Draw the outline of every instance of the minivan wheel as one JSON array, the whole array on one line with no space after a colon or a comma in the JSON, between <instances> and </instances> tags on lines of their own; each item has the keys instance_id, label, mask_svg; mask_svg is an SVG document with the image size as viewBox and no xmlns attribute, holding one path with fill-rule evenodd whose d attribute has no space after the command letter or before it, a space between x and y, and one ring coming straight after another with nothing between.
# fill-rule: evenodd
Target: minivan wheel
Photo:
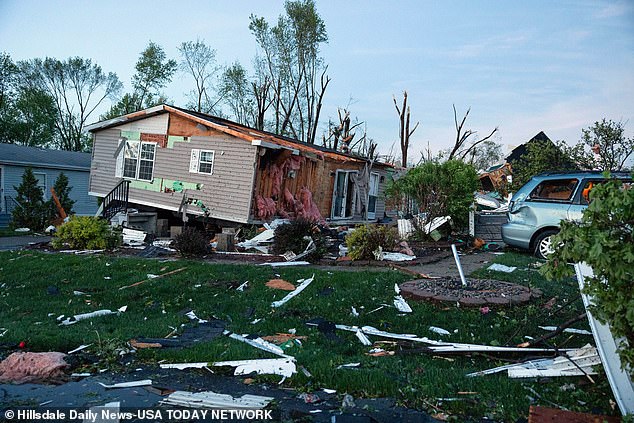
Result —
<instances>
[{"instance_id":1,"label":"minivan wheel","mask_svg":"<svg viewBox=\"0 0 634 423\"><path fill-rule=\"evenodd\" d=\"M543 259L547 259L548 256L554 252L552 244L552 237L559 232L555 230L546 230L537 237L535 241L535 246L534 253L536 257Z\"/></svg>"}]
</instances>

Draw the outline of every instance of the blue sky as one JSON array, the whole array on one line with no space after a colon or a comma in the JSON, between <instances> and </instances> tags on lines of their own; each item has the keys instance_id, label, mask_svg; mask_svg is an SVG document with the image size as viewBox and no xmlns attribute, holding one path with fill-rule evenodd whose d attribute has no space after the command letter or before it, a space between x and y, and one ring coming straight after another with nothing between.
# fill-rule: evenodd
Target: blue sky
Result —
<instances>
[{"instance_id":1,"label":"blue sky","mask_svg":"<svg viewBox=\"0 0 634 423\"><path fill-rule=\"evenodd\" d=\"M366 122L368 135L379 143L379 151L387 152L398 137L398 120L391 96L401 99L403 89L408 91L412 120L421 124L413 136L410 157L417 159L428 142L434 151L451 146L455 137L452 103L461 115L471 106L467 127L484 136L497 126L501 129L496 140L508 148L526 141L543 129L551 139L576 143L584 128L603 118L626 122L626 135L634 135L634 1L462 1L440 2L434 1L316 0L317 8L326 25L330 41L322 48L332 81L326 94L322 122L336 118L338 106L348 106L353 115ZM217 50L218 63L227 65L237 60L249 68L258 46L247 28L251 12L272 22L283 12L283 0L190 1L76 1L0 0L0 48L17 60L48 56L63 59L72 56L91 58L106 71L116 72L128 89L135 62L150 40L162 45L169 57L178 58L177 45L200 38ZM165 91L175 105L185 105L184 92L189 89L186 77L178 75Z\"/></svg>"}]
</instances>

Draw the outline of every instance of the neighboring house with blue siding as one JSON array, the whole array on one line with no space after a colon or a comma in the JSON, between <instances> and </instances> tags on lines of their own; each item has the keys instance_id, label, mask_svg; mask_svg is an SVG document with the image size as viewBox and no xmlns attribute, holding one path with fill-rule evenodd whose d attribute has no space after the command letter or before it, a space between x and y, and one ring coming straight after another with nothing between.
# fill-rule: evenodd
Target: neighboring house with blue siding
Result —
<instances>
[{"instance_id":1,"label":"neighboring house with blue siding","mask_svg":"<svg viewBox=\"0 0 634 423\"><path fill-rule=\"evenodd\" d=\"M21 183L23 172L30 166L43 191L45 201L51 198L50 190L58 176L62 172L68 177L71 199L75 201L73 212L78 215L94 215L98 207L96 199L88 195L90 173L91 155L87 153L63 151L21 146L13 144L0 143L0 227L7 227L10 221L12 209L16 206L15 200L17 193L14 187L18 187Z\"/></svg>"}]
</instances>

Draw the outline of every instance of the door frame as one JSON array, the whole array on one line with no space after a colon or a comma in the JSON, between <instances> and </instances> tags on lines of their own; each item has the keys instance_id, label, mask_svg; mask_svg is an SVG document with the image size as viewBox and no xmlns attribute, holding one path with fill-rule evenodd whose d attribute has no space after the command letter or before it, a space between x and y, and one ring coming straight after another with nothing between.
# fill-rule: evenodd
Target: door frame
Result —
<instances>
[{"instance_id":1,"label":"door frame","mask_svg":"<svg viewBox=\"0 0 634 423\"><path fill-rule=\"evenodd\" d=\"M348 188L351 182L350 175L354 173L358 173L358 170L337 169L335 175L333 187L332 199L331 214L331 219L335 220L338 219L349 219L353 217L354 213L349 216L345 216L346 212L346 208L348 201L350 195L354 196L354 187L352 193L349 192ZM337 184L340 174L345 174L344 192L341 203L341 208L336 214ZM342 209L344 216L341 216Z\"/></svg>"},{"instance_id":2,"label":"door frame","mask_svg":"<svg viewBox=\"0 0 634 423\"><path fill-rule=\"evenodd\" d=\"M368 194L367 205L368 203L367 212L367 219L372 220L376 219L376 208L379 194L379 190L380 176L378 172L370 172L368 183ZM371 196L375 197L374 210L370 211L370 198ZM376 192L372 195L372 181L374 175L376 183Z\"/></svg>"}]
</instances>

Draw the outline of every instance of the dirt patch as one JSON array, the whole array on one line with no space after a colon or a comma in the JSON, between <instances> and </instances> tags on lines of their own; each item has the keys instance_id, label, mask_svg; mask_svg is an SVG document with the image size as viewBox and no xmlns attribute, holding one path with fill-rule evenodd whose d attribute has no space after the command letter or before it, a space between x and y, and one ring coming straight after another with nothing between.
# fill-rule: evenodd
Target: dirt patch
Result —
<instances>
[{"instance_id":1,"label":"dirt patch","mask_svg":"<svg viewBox=\"0 0 634 423\"><path fill-rule=\"evenodd\" d=\"M526 303L532 299L541 297L541 290L528 288L524 286L507 282L485 279L467 279L467 287L463 287L460 278L444 278L442 279L424 279L405 282L400 286L403 297L423 301L459 303L463 306L510 305Z\"/></svg>"}]
</instances>

